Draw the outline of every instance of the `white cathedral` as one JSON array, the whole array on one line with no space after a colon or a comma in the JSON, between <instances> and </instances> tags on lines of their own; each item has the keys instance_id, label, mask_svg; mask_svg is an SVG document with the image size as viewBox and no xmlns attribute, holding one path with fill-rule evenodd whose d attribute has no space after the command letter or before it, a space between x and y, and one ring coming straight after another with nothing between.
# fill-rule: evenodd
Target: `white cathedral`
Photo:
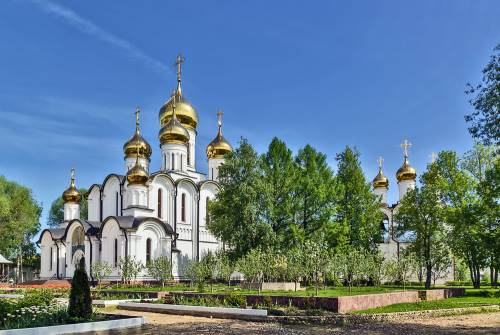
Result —
<instances>
[{"instance_id":1,"label":"white cathedral","mask_svg":"<svg viewBox=\"0 0 500 335\"><path fill-rule=\"evenodd\" d=\"M181 90L181 66L184 58L177 56L177 88L161 108L159 114L161 128L158 135L161 151L161 169L153 173L150 160L152 152L151 146L141 135L138 109L136 113L136 127L134 135L123 146L126 175L110 173L100 184L93 184L86 195L88 200L88 220L80 219L80 204L82 196L75 186L74 170L72 170L70 187L61 194L64 202L64 220L58 228L45 229L40 235L41 261L40 279L58 279L71 278L80 259L85 257L87 271L96 262L106 262L114 268L108 280L120 280L119 265L120 259L129 256L134 257L145 265L151 260L164 255L171 259L174 279L183 278L183 269L189 259L198 259L209 250L215 251L223 245L207 230L207 205L216 195L219 190L218 180L218 168L224 161L224 155L232 150L231 146L222 135L222 113L218 112L218 131L216 137L207 145L208 175L196 170L195 152L198 118L196 110L185 98ZM138 280L148 280L147 272L143 271L139 276Z\"/></svg>"}]
</instances>

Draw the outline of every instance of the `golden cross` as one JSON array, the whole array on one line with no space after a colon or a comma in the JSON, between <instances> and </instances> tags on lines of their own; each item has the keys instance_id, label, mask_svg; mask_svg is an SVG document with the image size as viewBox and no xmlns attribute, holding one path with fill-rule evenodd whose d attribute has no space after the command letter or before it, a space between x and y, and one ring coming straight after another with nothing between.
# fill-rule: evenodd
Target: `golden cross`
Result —
<instances>
[{"instance_id":1,"label":"golden cross","mask_svg":"<svg viewBox=\"0 0 500 335\"><path fill-rule=\"evenodd\" d=\"M75 178L75 168L71 168L71 173L70 171L71 179L74 180Z\"/></svg>"},{"instance_id":2,"label":"golden cross","mask_svg":"<svg viewBox=\"0 0 500 335\"><path fill-rule=\"evenodd\" d=\"M177 78L179 82L181 79L182 64L184 63L185 59L181 54L178 54L177 58L176 59L175 64L177 67Z\"/></svg>"},{"instance_id":3,"label":"golden cross","mask_svg":"<svg viewBox=\"0 0 500 335\"><path fill-rule=\"evenodd\" d=\"M402 144L401 145L402 150L403 148L404 157L407 158L408 156L408 150L412 145L406 138Z\"/></svg>"},{"instance_id":4,"label":"golden cross","mask_svg":"<svg viewBox=\"0 0 500 335\"><path fill-rule=\"evenodd\" d=\"M383 161L384 160L382 156L379 156L377 160L378 166L380 170L382 169L382 165Z\"/></svg>"},{"instance_id":5,"label":"golden cross","mask_svg":"<svg viewBox=\"0 0 500 335\"><path fill-rule=\"evenodd\" d=\"M222 125L222 117L223 113L222 109L219 109L217 113L218 125L220 128Z\"/></svg>"},{"instance_id":6,"label":"golden cross","mask_svg":"<svg viewBox=\"0 0 500 335\"><path fill-rule=\"evenodd\" d=\"M136 127L139 127L140 121L140 109L137 105L135 113L136 121Z\"/></svg>"}]
</instances>

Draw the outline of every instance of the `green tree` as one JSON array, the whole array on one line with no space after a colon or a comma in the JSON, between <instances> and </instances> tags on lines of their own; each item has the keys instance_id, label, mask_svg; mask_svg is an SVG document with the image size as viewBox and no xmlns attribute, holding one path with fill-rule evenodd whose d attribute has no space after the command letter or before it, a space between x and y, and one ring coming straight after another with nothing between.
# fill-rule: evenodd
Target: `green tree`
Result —
<instances>
[{"instance_id":1,"label":"green tree","mask_svg":"<svg viewBox=\"0 0 500 335\"><path fill-rule=\"evenodd\" d=\"M359 153L347 146L346 149L336 157L338 164L337 180L339 193L337 206L338 210L336 217L337 222L348 231L348 243L358 249L374 251L376 248L376 242L380 240L381 231L380 224L382 218L382 214L379 209L380 202L377 196L372 193L370 183L366 180L359 161Z\"/></svg>"},{"instance_id":2,"label":"green tree","mask_svg":"<svg viewBox=\"0 0 500 335\"><path fill-rule=\"evenodd\" d=\"M100 287L102 280L106 278L111 274L113 270L111 266L108 262L104 261L95 261L91 266L91 273L92 277L94 277Z\"/></svg>"},{"instance_id":3,"label":"green tree","mask_svg":"<svg viewBox=\"0 0 500 335\"><path fill-rule=\"evenodd\" d=\"M58 227L64 220L64 203L62 197L58 197L57 199L52 202L49 212L47 222L48 227ZM80 218L87 221L88 209L88 204L86 196L83 196L87 193L87 189L81 188L78 190L82 197L80 204Z\"/></svg>"},{"instance_id":4,"label":"green tree","mask_svg":"<svg viewBox=\"0 0 500 335\"><path fill-rule=\"evenodd\" d=\"M329 267L330 261L330 256L327 248L326 243L318 241L308 240L310 241L306 241L303 247L304 253L304 269L307 275L311 280L314 284L315 288L315 295L318 295L319 286L324 282Z\"/></svg>"},{"instance_id":5,"label":"green tree","mask_svg":"<svg viewBox=\"0 0 500 335\"><path fill-rule=\"evenodd\" d=\"M87 275L85 268L85 261L84 257L82 257L79 264L76 268L74 274L71 284L70 297L69 296L68 314L73 317L84 318L89 318L92 314L92 301L90 292L90 288Z\"/></svg>"},{"instance_id":6,"label":"green tree","mask_svg":"<svg viewBox=\"0 0 500 335\"><path fill-rule=\"evenodd\" d=\"M418 266L418 262L414 255L414 252L406 249L402 252L401 252L398 258L384 261L383 266L385 275L384 276L391 281L395 283L400 283L403 285L403 289L406 289L406 283L410 281L411 277L415 274Z\"/></svg>"},{"instance_id":7,"label":"green tree","mask_svg":"<svg viewBox=\"0 0 500 335\"><path fill-rule=\"evenodd\" d=\"M287 278L294 281L295 285L295 291L297 291L297 284L300 280L300 279L306 275L306 272L304 266L304 256L303 249L297 246L289 249L286 253L287 263Z\"/></svg>"},{"instance_id":8,"label":"green tree","mask_svg":"<svg viewBox=\"0 0 500 335\"><path fill-rule=\"evenodd\" d=\"M40 229L40 223L39 221L42 209L40 205L34 200L31 190L15 182L8 181L5 177L0 176L0 253L9 258L17 258L18 262L18 273L22 273L21 269L23 262L23 251L29 251L29 245L32 244L31 239ZM18 278L22 281L24 278ZM31 253L29 255L31 259Z\"/></svg>"},{"instance_id":9,"label":"green tree","mask_svg":"<svg viewBox=\"0 0 500 335\"><path fill-rule=\"evenodd\" d=\"M161 283L162 287L164 287L165 282L173 278L172 273L172 264L170 258L162 256L155 259L152 259L146 267L149 275L154 278Z\"/></svg>"},{"instance_id":10,"label":"green tree","mask_svg":"<svg viewBox=\"0 0 500 335\"><path fill-rule=\"evenodd\" d=\"M413 190L409 190L403 198L394 218L399 224L396 229L396 233L400 238L404 235L408 237L411 243L408 248L415 256L420 258L425 270L425 287L430 289L432 276L434 254L440 252L440 248L444 247L444 243L439 243L444 237L444 233L445 212L440 198L439 183L439 177L437 167L435 163L429 165L427 170L421 177L421 187L417 187Z\"/></svg>"},{"instance_id":11,"label":"green tree","mask_svg":"<svg viewBox=\"0 0 500 335\"><path fill-rule=\"evenodd\" d=\"M469 96L469 102L475 110L470 114L465 116L465 120L469 123L469 131L474 138L486 145L494 144L499 146L500 132L500 44L494 48L494 53L491 57L489 62L482 71L483 75L482 81L475 86L467 84L466 92Z\"/></svg>"},{"instance_id":12,"label":"green tree","mask_svg":"<svg viewBox=\"0 0 500 335\"><path fill-rule=\"evenodd\" d=\"M280 245L288 245L294 242L294 226L297 209L296 190L298 173L291 150L287 148L285 143L274 137L269 146L267 153L261 156L261 166L263 177L263 185L264 213L264 218L271 226L276 235L281 238Z\"/></svg>"},{"instance_id":13,"label":"green tree","mask_svg":"<svg viewBox=\"0 0 500 335\"><path fill-rule=\"evenodd\" d=\"M298 168L297 191L298 209L297 218L300 229L296 229L296 236L302 236L302 240L307 239L318 239L324 236L330 245L333 246L342 243L342 229L332 219L336 209L335 204L336 185L333 173L326 160L326 155L319 152L309 145L298 151L296 162Z\"/></svg>"},{"instance_id":14,"label":"green tree","mask_svg":"<svg viewBox=\"0 0 500 335\"><path fill-rule=\"evenodd\" d=\"M466 154L462 160L453 151L444 151L439 154L435 164L438 170L440 178L440 188L439 193L446 212L445 218L447 226L450 230L447 239L454 255L460 257L468 265L472 283L475 288L480 287L480 270L487 265L488 257L487 247L484 240L484 228L481 223L484 218L484 214L478 194L477 189L478 184L483 180L487 169L489 158L485 157L486 152L477 145L472 151Z\"/></svg>"},{"instance_id":15,"label":"green tree","mask_svg":"<svg viewBox=\"0 0 500 335\"><path fill-rule=\"evenodd\" d=\"M275 237L272 227L265 219L263 215L266 211L263 205L263 183L261 166L259 157L254 149L246 140L242 139L238 148L228 155L225 162L219 169L219 182L221 186L221 190L209 206L209 222L208 227L211 232L222 241L230 246L230 251L235 260L257 247L274 245Z\"/></svg>"},{"instance_id":16,"label":"green tree","mask_svg":"<svg viewBox=\"0 0 500 335\"><path fill-rule=\"evenodd\" d=\"M137 260L135 256L131 257L130 255L125 257L121 257L119 261L118 266L122 279L123 283L130 283L133 278L135 282L138 275L144 268L143 263L139 260Z\"/></svg>"}]
</instances>

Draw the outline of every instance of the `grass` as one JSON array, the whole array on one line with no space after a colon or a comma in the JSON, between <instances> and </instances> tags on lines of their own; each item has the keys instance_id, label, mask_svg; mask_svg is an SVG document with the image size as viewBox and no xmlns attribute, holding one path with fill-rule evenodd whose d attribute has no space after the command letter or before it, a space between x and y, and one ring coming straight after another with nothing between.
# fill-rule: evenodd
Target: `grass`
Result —
<instances>
[{"instance_id":1,"label":"grass","mask_svg":"<svg viewBox=\"0 0 500 335\"><path fill-rule=\"evenodd\" d=\"M353 312L356 314L372 314L385 313L404 312L428 310L447 309L457 308L474 307L485 305L500 305L500 291L492 289L488 290L482 289L467 289L465 297L455 297L447 299L434 301L424 301L413 303L403 303L359 311Z\"/></svg>"}]
</instances>

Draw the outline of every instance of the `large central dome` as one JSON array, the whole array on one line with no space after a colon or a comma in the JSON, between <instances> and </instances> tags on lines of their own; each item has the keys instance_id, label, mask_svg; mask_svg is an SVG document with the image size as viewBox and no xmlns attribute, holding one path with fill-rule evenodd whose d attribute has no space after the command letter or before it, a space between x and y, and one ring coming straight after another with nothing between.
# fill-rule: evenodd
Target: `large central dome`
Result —
<instances>
[{"instance_id":1,"label":"large central dome","mask_svg":"<svg viewBox=\"0 0 500 335\"><path fill-rule=\"evenodd\" d=\"M173 100L175 99L176 110L176 114L177 118L183 126L189 129L196 130L198 122L198 116L196 111L194 107L182 96L181 92L178 88L170 98L161 108L159 114L160 124L162 127L165 126L172 117L173 111Z\"/></svg>"}]
</instances>

